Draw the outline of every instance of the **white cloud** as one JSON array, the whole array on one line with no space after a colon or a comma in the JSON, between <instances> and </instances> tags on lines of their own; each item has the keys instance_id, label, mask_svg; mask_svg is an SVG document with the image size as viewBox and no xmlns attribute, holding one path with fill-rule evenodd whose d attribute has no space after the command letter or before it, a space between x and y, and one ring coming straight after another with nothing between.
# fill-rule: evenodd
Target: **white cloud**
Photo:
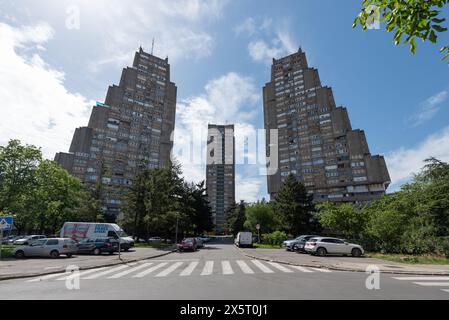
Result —
<instances>
[{"instance_id":1,"label":"white cloud","mask_svg":"<svg viewBox=\"0 0 449 320\"><path fill-rule=\"evenodd\" d=\"M52 159L56 152L68 149L75 127L85 125L93 102L88 100L78 93L71 93L64 87L64 73L54 69L45 62L36 52L42 49L47 42L54 36L54 30L46 23L39 23L33 26L15 28L0 22L0 37L2 41L0 48L0 98L1 102L0 111L0 144L4 145L11 139L20 139L24 142L43 147L44 156Z\"/></svg>"},{"instance_id":2,"label":"white cloud","mask_svg":"<svg viewBox=\"0 0 449 320\"><path fill-rule=\"evenodd\" d=\"M251 39L248 45L248 53L253 60L257 62L264 62L268 64L272 61L273 58L279 58L295 52L297 48L288 29L288 24L284 22L281 26L274 26L272 19L268 18L261 19L257 18L249 17L241 24L234 28L234 30L237 35L244 34Z\"/></svg>"},{"instance_id":3,"label":"white cloud","mask_svg":"<svg viewBox=\"0 0 449 320\"><path fill-rule=\"evenodd\" d=\"M137 45L141 44L146 50L150 50L152 39L155 38L155 54L163 57L168 56L172 65L182 60L195 59L210 56L215 44L215 39L207 30L208 23L221 18L224 8L228 1L178 0L167 1L163 0L153 0L149 3L142 0L135 0L131 5L126 2L115 0L111 1L99 0L104 5L104 9L95 14L97 32L102 34L104 50L103 57L89 66L92 71L97 71L112 63L121 67L125 61L131 60ZM88 10L89 6L82 7L81 12Z\"/></svg>"},{"instance_id":4,"label":"white cloud","mask_svg":"<svg viewBox=\"0 0 449 320\"><path fill-rule=\"evenodd\" d=\"M413 123L413 126L417 126L422 124L427 121L431 120L439 111L440 109L439 105L445 101L449 95L448 91L442 91L429 98L423 103L422 103L420 111L414 114L410 119Z\"/></svg>"},{"instance_id":5,"label":"white cloud","mask_svg":"<svg viewBox=\"0 0 449 320\"><path fill-rule=\"evenodd\" d=\"M428 158L433 157L446 162L449 162L449 126L440 131L427 137L424 141L414 148L401 148L386 155L386 160L392 182L391 190L393 191L398 189L402 183L406 182L415 174L420 172L421 168L425 165L424 160Z\"/></svg>"},{"instance_id":6,"label":"white cloud","mask_svg":"<svg viewBox=\"0 0 449 320\"><path fill-rule=\"evenodd\" d=\"M205 179L206 149L207 128L208 124L222 124L231 123L235 125L235 137L247 136L257 130L248 121L254 117L260 101L259 91L256 87L252 78L243 76L235 72L231 72L206 83L204 94L188 98L178 103L175 135L174 139L175 143L174 153L182 165L186 180L198 182ZM262 183L260 179L255 178L247 179L249 175L243 174L237 182L237 193L247 201L252 201L257 198ZM236 139L236 151L244 149L239 141L244 139ZM248 157L250 161L255 162L256 154L250 151ZM192 143L196 144L192 152ZM258 175L258 166L254 169Z\"/></svg>"},{"instance_id":7,"label":"white cloud","mask_svg":"<svg viewBox=\"0 0 449 320\"><path fill-rule=\"evenodd\" d=\"M249 203L254 202L261 199L259 197L261 189L263 183L262 178L265 179L265 177L259 178L247 178L237 173L236 178L236 202L240 202L240 200L244 200Z\"/></svg>"}]
</instances>

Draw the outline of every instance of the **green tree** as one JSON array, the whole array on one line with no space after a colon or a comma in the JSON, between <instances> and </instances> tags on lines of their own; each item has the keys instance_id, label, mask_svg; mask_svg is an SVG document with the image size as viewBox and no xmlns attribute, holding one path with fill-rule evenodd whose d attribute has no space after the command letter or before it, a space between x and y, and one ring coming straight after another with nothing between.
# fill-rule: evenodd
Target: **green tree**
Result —
<instances>
[{"instance_id":1,"label":"green tree","mask_svg":"<svg viewBox=\"0 0 449 320\"><path fill-rule=\"evenodd\" d=\"M317 206L318 212L318 220L323 227L328 228L343 233L346 237L350 237L362 234L365 228L368 220L368 217L364 211L350 203L338 204L327 202Z\"/></svg>"},{"instance_id":2,"label":"green tree","mask_svg":"<svg viewBox=\"0 0 449 320\"><path fill-rule=\"evenodd\" d=\"M228 229L230 229L233 235L236 236L238 232L245 230L246 214L246 205L244 201L241 201L240 204L235 204L230 207L227 212L226 217L226 225Z\"/></svg>"},{"instance_id":3,"label":"green tree","mask_svg":"<svg viewBox=\"0 0 449 320\"><path fill-rule=\"evenodd\" d=\"M432 43L436 43L438 39L438 33L447 31L447 28L441 24L447 20L441 16L442 9L449 1L449 0L362 0L362 10L355 19L353 25L354 29L359 23L364 31L371 26L375 21L386 22L386 30L389 32L394 32L394 42L396 46L402 42L405 44L409 43L411 52L414 54L417 48L416 39L420 39L423 41L429 41ZM439 50L444 54L443 60L449 59L449 45L445 45Z\"/></svg>"},{"instance_id":4,"label":"green tree","mask_svg":"<svg viewBox=\"0 0 449 320\"><path fill-rule=\"evenodd\" d=\"M302 183L297 180L293 175L289 175L286 179L278 194L277 194L273 203L275 212L277 214L284 229L293 235L297 235L311 232L313 228L313 217L312 213L314 212L313 195L309 194Z\"/></svg>"},{"instance_id":5,"label":"green tree","mask_svg":"<svg viewBox=\"0 0 449 320\"><path fill-rule=\"evenodd\" d=\"M259 232L270 233L276 230L280 225L279 219L274 212L273 205L264 201L258 202L248 206L246 209L246 218L245 227L253 231L253 232L257 232L256 225L259 224L260 228Z\"/></svg>"}]
</instances>

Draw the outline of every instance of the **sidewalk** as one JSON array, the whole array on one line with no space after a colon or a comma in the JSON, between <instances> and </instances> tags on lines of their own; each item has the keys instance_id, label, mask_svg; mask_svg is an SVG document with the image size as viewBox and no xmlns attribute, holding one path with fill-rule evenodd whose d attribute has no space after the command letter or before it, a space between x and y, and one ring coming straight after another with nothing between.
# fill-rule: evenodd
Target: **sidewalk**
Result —
<instances>
[{"instance_id":1,"label":"sidewalk","mask_svg":"<svg viewBox=\"0 0 449 320\"><path fill-rule=\"evenodd\" d=\"M110 255L106 254L97 256L89 255L77 255L71 258L67 258L63 256L57 259L45 258L39 258L17 259L11 258L0 260L0 281L4 280L20 278L33 277L50 274L64 272L66 271L67 266L78 266L80 270L92 269L102 267L128 263L165 256L173 252L173 249L134 248L127 252L122 252L120 261L118 254Z\"/></svg>"},{"instance_id":2,"label":"sidewalk","mask_svg":"<svg viewBox=\"0 0 449 320\"><path fill-rule=\"evenodd\" d=\"M449 265L427 265L417 264L411 265L392 262L379 259L367 258L362 257L358 258L349 257L333 256L320 257L307 254L302 254L294 252L290 252L283 249L246 249L240 248L239 250L248 257L256 259L276 262L307 267L322 268L333 270L357 272L366 272L366 268L373 265L377 266L380 272L385 273L423 275L449 275Z\"/></svg>"}]
</instances>

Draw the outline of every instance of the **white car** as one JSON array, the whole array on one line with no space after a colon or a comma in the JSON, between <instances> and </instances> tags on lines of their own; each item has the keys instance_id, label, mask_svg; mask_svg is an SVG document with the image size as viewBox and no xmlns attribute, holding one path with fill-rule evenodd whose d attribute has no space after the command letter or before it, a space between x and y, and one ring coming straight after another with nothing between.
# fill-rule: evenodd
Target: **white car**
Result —
<instances>
[{"instance_id":1,"label":"white car","mask_svg":"<svg viewBox=\"0 0 449 320\"><path fill-rule=\"evenodd\" d=\"M341 239L328 237L317 237L309 240L304 247L305 251L314 255L324 256L328 254L351 255L355 257L359 257L364 254L364 250L361 245L349 243Z\"/></svg>"},{"instance_id":2,"label":"white car","mask_svg":"<svg viewBox=\"0 0 449 320\"><path fill-rule=\"evenodd\" d=\"M43 238L45 239L40 239L26 246L20 246L15 249L12 253L15 258L33 257L34 256L46 257L57 258L61 255L65 255L69 258L74 254L76 254L78 249L76 242L74 240L65 238Z\"/></svg>"}]
</instances>

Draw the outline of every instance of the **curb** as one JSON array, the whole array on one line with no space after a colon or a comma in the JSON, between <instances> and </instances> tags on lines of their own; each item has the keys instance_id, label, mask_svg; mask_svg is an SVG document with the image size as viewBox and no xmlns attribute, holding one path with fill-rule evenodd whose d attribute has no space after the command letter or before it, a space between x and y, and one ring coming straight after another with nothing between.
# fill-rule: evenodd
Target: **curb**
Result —
<instances>
[{"instance_id":1,"label":"curb","mask_svg":"<svg viewBox=\"0 0 449 320\"><path fill-rule=\"evenodd\" d=\"M353 272L366 273L366 270L360 270L362 269L340 267L331 265L317 264L303 264L288 262L280 260L272 259L265 257L255 256L247 253L240 248L236 247L241 253L247 257L259 260L279 263L287 265L306 267L313 268L318 268L320 269L325 268L331 270L338 271ZM416 271L392 270L380 270L379 273L390 274L395 274L418 275L425 275L434 276L438 275L449 276L449 271L438 272Z\"/></svg>"},{"instance_id":2,"label":"curb","mask_svg":"<svg viewBox=\"0 0 449 320\"><path fill-rule=\"evenodd\" d=\"M99 268L114 266L122 264L126 264L160 257L165 256L172 253L177 251L177 249L173 249L173 250L160 254L148 257L143 257L130 260L123 260L109 263L101 265L81 267L80 266L79 270L89 270ZM65 270L56 270L52 271L44 272L29 274L14 275L8 276L3 276L5 277L0 276L0 282L2 281L18 279L32 278L42 276L61 273L66 272Z\"/></svg>"}]
</instances>

